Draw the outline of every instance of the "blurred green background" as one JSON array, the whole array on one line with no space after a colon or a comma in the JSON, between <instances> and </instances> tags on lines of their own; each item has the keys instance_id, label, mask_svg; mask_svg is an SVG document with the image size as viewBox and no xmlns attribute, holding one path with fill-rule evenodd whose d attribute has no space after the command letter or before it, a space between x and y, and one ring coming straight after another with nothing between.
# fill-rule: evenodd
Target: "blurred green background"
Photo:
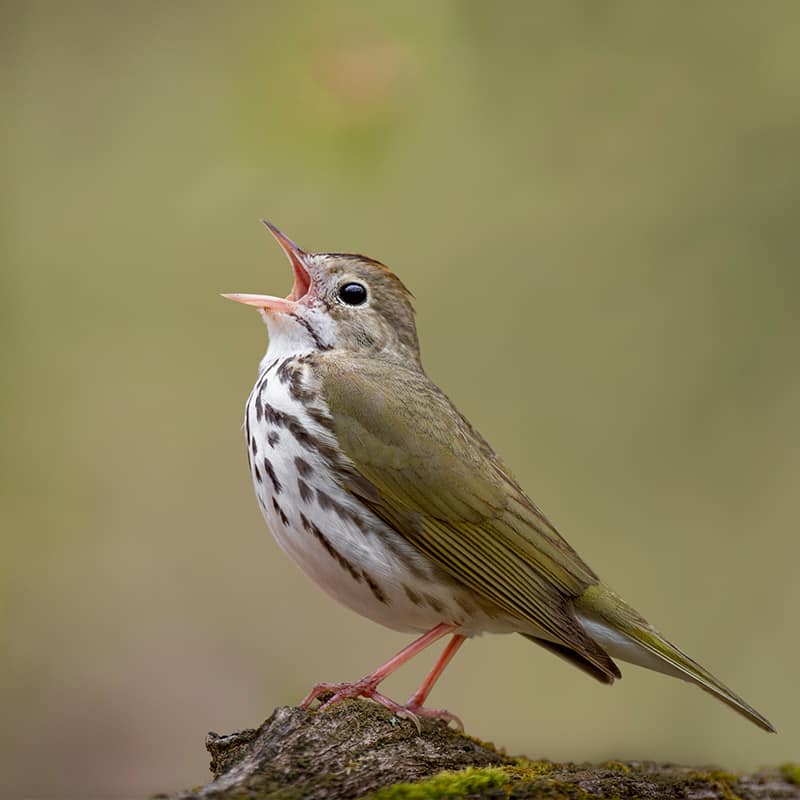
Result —
<instances>
[{"instance_id":1,"label":"blurred green background","mask_svg":"<svg viewBox=\"0 0 800 800\"><path fill-rule=\"evenodd\" d=\"M470 732L533 756L557 759L656 758L745 769L800 758L798 603L800 444L800 231L800 7L795 2L430 3L22 3L2 5L0 55L2 91L2 311L0 645L0 789L4 795L132 797L199 784L207 773L204 734L256 725L277 705L297 702L314 681L358 678L409 640L336 607L289 563L265 529L252 493L240 424L266 334L256 313L219 299L219 291L288 292L291 270L257 218L268 216L307 249L358 250L391 264L415 293L425 366L516 471L518 478L594 568L663 630L773 720L782 735L770 738L694 688L632 667L611 691L518 637L485 637L466 645L431 698L461 714ZM387 693L407 697L434 654L392 677Z\"/></svg>"}]
</instances>

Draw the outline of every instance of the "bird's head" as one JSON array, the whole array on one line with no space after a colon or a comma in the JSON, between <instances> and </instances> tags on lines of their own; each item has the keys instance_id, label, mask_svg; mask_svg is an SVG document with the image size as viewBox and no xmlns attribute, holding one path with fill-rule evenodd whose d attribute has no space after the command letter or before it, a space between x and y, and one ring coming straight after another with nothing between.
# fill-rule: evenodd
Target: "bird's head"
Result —
<instances>
[{"instance_id":1,"label":"bird's head","mask_svg":"<svg viewBox=\"0 0 800 800\"><path fill-rule=\"evenodd\" d=\"M340 349L361 353L376 353L416 360L420 357L410 292L389 268L377 261L362 255L341 253L313 253L302 250L270 222L263 221L292 263L294 282L290 294L285 298L254 294L224 294L226 298L255 307L259 310L268 328L271 347L289 352Z\"/></svg>"}]
</instances>

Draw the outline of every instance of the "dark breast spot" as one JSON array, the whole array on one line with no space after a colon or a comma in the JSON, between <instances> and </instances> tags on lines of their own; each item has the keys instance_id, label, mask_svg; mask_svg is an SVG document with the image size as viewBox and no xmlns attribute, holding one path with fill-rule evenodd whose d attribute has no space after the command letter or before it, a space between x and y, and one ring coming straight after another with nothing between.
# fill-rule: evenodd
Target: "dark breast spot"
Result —
<instances>
[{"instance_id":1,"label":"dark breast spot","mask_svg":"<svg viewBox=\"0 0 800 800\"><path fill-rule=\"evenodd\" d=\"M388 600L386 596L379 586L366 572L362 571L364 579L376 599L380 602L388 605Z\"/></svg>"},{"instance_id":2,"label":"dark breast spot","mask_svg":"<svg viewBox=\"0 0 800 800\"><path fill-rule=\"evenodd\" d=\"M444 608L443 604L439 600L433 596L429 594L425 593L424 596L425 601L432 609L438 613L442 612Z\"/></svg>"},{"instance_id":3,"label":"dark breast spot","mask_svg":"<svg viewBox=\"0 0 800 800\"><path fill-rule=\"evenodd\" d=\"M279 516L282 523L285 527L288 526L288 518L279 504L276 498L273 495L272 501L273 507L276 512Z\"/></svg>"},{"instance_id":4,"label":"dark breast spot","mask_svg":"<svg viewBox=\"0 0 800 800\"><path fill-rule=\"evenodd\" d=\"M362 581L361 575L349 561L336 550L328 539L316 525L301 514L301 520L304 528L313 534L327 552L339 565L343 569L349 573L352 578L358 582Z\"/></svg>"},{"instance_id":5,"label":"dark breast spot","mask_svg":"<svg viewBox=\"0 0 800 800\"><path fill-rule=\"evenodd\" d=\"M403 587L405 593L409 600L415 605L420 606L422 603L422 599L419 594L412 590L411 588L404 584Z\"/></svg>"},{"instance_id":6,"label":"dark breast spot","mask_svg":"<svg viewBox=\"0 0 800 800\"><path fill-rule=\"evenodd\" d=\"M285 359L281 362L276 374L281 383L284 384L288 383L292 378L294 371L292 367L293 356Z\"/></svg>"},{"instance_id":7,"label":"dark breast spot","mask_svg":"<svg viewBox=\"0 0 800 800\"><path fill-rule=\"evenodd\" d=\"M264 470L269 477L273 485L274 490L277 495L282 491L282 486L276 475L272 465L268 458L263 459Z\"/></svg>"},{"instance_id":8,"label":"dark breast spot","mask_svg":"<svg viewBox=\"0 0 800 800\"><path fill-rule=\"evenodd\" d=\"M304 502L308 502L311 500L312 494L311 488L309 486L302 478L298 478L297 485L298 483L298 488L301 498Z\"/></svg>"},{"instance_id":9,"label":"dark breast spot","mask_svg":"<svg viewBox=\"0 0 800 800\"><path fill-rule=\"evenodd\" d=\"M340 453L336 448L321 440L315 440L311 437L309 437L311 443L309 449L315 449L323 458L328 464L337 465L341 462Z\"/></svg>"},{"instance_id":10,"label":"dark breast spot","mask_svg":"<svg viewBox=\"0 0 800 800\"><path fill-rule=\"evenodd\" d=\"M264 417L266 421L279 427L286 427L286 415L285 414L268 403L265 403L263 409Z\"/></svg>"},{"instance_id":11,"label":"dark breast spot","mask_svg":"<svg viewBox=\"0 0 800 800\"><path fill-rule=\"evenodd\" d=\"M334 431L334 422L331 416L320 410L314 407L310 407L306 409L309 416L322 427L332 432Z\"/></svg>"},{"instance_id":12,"label":"dark breast spot","mask_svg":"<svg viewBox=\"0 0 800 800\"><path fill-rule=\"evenodd\" d=\"M313 469L309 463L299 456L295 458L295 466L299 474L304 478L308 478L312 473Z\"/></svg>"},{"instance_id":13,"label":"dark breast spot","mask_svg":"<svg viewBox=\"0 0 800 800\"><path fill-rule=\"evenodd\" d=\"M299 376L295 376L289 386L289 391L293 399L305 405L311 402L314 398L313 393L303 387Z\"/></svg>"},{"instance_id":14,"label":"dark breast spot","mask_svg":"<svg viewBox=\"0 0 800 800\"><path fill-rule=\"evenodd\" d=\"M300 359L296 357L287 360L282 363L277 372L278 376L282 384L288 384L288 389L289 393L293 399L305 405L311 402L314 398L314 394L303 386L303 370Z\"/></svg>"},{"instance_id":15,"label":"dark breast spot","mask_svg":"<svg viewBox=\"0 0 800 800\"><path fill-rule=\"evenodd\" d=\"M316 492L317 501L321 509L326 511L331 510L342 519L350 521L363 532L364 530L364 521L358 513L352 512L346 507L318 488Z\"/></svg>"},{"instance_id":16,"label":"dark breast spot","mask_svg":"<svg viewBox=\"0 0 800 800\"><path fill-rule=\"evenodd\" d=\"M274 448L279 441L280 437L277 431L271 430L267 436L267 442L270 447Z\"/></svg>"},{"instance_id":17,"label":"dark breast spot","mask_svg":"<svg viewBox=\"0 0 800 800\"><path fill-rule=\"evenodd\" d=\"M331 497L318 488L316 491L317 501L320 506L323 510L332 510L336 505Z\"/></svg>"},{"instance_id":18,"label":"dark breast spot","mask_svg":"<svg viewBox=\"0 0 800 800\"><path fill-rule=\"evenodd\" d=\"M287 429L304 448L311 450L319 449L318 445L313 438L304 427L297 417L289 413L276 409L269 404L264 404L264 417L266 421L280 427Z\"/></svg>"},{"instance_id":19,"label":"dark breast spot","mask_svg":"<svg viewBox=\"0 0 800 800\"><path fill-rule=\"evenodd\" d=\"M289 430L298 442L302 446L309 450L314 450L318 445L310 434L295 417L288 426Z\"/></svg>"}]
</instances>

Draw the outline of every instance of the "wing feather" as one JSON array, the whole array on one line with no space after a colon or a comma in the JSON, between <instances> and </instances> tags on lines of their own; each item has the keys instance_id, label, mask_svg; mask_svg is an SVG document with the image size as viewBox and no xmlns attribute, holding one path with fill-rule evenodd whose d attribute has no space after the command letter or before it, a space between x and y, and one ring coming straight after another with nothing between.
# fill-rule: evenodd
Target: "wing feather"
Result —
<instances>
[{"instance_id":1,"label":"wing feather","mask_svg":"<svg viewBox=\"0 0 800 800\"><path fill-rule=\"evenodd\" d=\"M597 577L524 493L490 447L420 369L374 359L348 357L347 362L327 353L318 363L322 390L333 417L336 436L348 462L344 485L405 538L463 584L508 613L534 623L553 642L572 649L606 675L617 676L619 671L605 652L584 631L575 616L571 601L597 582Z\"/></svg>"}]
</instances>

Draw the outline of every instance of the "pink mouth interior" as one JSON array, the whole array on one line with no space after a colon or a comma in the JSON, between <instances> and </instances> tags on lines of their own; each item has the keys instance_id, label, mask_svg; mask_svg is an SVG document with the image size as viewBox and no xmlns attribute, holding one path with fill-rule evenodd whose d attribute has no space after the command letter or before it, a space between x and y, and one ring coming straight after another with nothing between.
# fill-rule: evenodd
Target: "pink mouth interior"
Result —
<instances>
[{"instance_id":1,"label":"pink mouth interior","mask_svg":"<svg viewBox=\"0 0 800 800\"><path fill-rule=\"evenodd\" d=\"M294 281L292 289L287 299L294 302L301 300L307 295L311 285L311 280L307 271L300 261L295 257L291 258L294 274Z\"/></svg>"}]
</instances>

